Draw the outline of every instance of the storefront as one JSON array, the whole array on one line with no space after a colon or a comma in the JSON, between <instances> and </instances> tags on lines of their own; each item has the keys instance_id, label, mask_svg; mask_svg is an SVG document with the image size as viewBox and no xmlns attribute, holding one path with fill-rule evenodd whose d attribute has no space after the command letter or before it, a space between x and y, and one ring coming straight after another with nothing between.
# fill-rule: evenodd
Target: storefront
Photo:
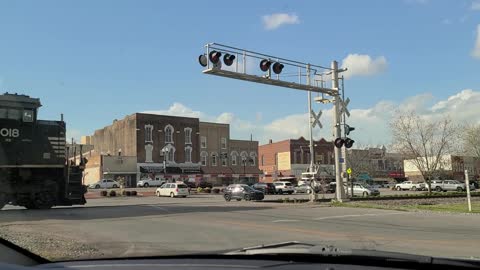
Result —
<instances>
[{"instance_id":1,"label":"storefront","mask_svg":"<svg viewBox=\"0 0 480 270\"><path fill-rule=\"evenodd\" d=\"M137 179L141 180L144 179L150 179L165 180L168 182L181 181L185 181L194 179L196 180L202 178L201 174L200 165L194 164L167 164L166 169L162 163L137 163Z\"/></svg>"}]
</instances>

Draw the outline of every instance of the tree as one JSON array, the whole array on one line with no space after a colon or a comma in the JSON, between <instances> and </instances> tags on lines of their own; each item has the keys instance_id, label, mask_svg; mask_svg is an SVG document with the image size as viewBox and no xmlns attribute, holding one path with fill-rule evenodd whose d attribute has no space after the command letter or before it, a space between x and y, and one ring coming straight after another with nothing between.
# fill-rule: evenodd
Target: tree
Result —
<instances>
[{"instance_id":1,"label":"tree","mask_svg":"<svg viewBox=\"0 0 480 270\"><path fill-rule=\"evenodd\" d=\"M478 124L476 125L471 125L463 127L462 137L463 147L463 151L466 155L473 156L479 158L480 158L480 125Z\"/></svg>"},{"instance_id":2,"label":"tree","mask_svg":"<svg viewBox=\"0 0 480 270\"><path fill-rule=\"evenodd\" d=\"M375 171L375 167L371 160L370 156L370 152L367 148L361 149L347 149L347 163L348 167L352 170L351 178L354 179L358 178L361 174L367 174L370 176L374 175Z\"/></svg>"},{"instance_id":3,"label":"tree","mask_svg":"<svg viewBox=\"0 0 480 270\"><path fill-rule=\"evenodd\" d=\"M393 147L396 151L404 156L420 173L427 184L429 192L431 189L431 181L441 170L445 164L445 160L444 156L455 152L458 148L458 128L449 117L445 117L438 120L425 118L418 115L414 112L403 113L397 112L398 116L391 120L390 126L392 135Z\"/></svg>"}]
</instances>

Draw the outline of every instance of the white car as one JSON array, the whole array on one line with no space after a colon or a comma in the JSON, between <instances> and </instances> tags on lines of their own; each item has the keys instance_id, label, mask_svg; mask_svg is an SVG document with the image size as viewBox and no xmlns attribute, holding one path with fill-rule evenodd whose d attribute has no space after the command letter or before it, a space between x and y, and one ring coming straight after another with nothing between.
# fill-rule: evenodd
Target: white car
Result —
<instances>
[{"instance_id":1,"label":"white car","mask_svg":"<svg viewBox=\"0 0 480 270\"><path fill-rule=\"evenodd\" d=\"M285 181L278 181L280 182L275 182L273 183L275 187L276 193L281 194L286 193L290 194L294 193L295 190L294 187L291 182Z\"/></svg>"},{"instance_id":2,"label":"white car","mask_svg":"<svg viewBox=\"0 0 480 270\"><path fill-rule=\"evenodd\" d=\"M116 181L108 179L103 179L95 183L90 184L89 187L92 188L98 189L101 188L116 188L120 187L120 184Z\"/></svg>"},{"instance_id":3,"label":"white car","mask_svg":"<svg viewBox=\"0 0 480 270\"><path fill-rule=\"evenodd\" d=\"M364 196L362 197L371 196L375 196L380 195L380 192L378 190L378 189L368 186L360 184L354 184L353 188L353 192L354 196Z\"/></svg>"},{"instance_id":4,"label":"white car","mask_svg":"<svg viewBox=\"0 0 480 270\"><path fill-rule=\"evenodd\" d=\"M423 183L416 183L412 181L405 181L403 182L395 185L395 189L398 191L407 190L413 190L411 191L421 190L425 189L425 184Z\"/></svg>"},{"instance_id":5,"label":"white car","mask_svg":"<svg viewBox=\"0 0 480 270\"><path fill-rule=\"evenodd\" d=\"M148 187L152 186L155 187L163 185L165 182L165 180L155 179L143 179L137 182L137 187Z\"/></svg>"},{"instance_id":6,"label":"white car","mask_svg":"<svg viewBox=\"0 0 480 270\"><path fill-rule=\"evenodd\" d=\"M188 186L183 183L166 183L156 189L156 195L159 197L163 196L178 197L182 197L186 198L189 193L188 188Z\"/></svg>"}]
</instances>

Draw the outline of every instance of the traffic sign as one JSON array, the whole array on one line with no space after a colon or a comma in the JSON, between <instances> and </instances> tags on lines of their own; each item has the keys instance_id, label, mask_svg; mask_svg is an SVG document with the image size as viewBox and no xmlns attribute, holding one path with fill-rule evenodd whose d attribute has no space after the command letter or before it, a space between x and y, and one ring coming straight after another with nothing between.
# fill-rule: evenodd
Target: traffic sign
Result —
<instances>
[{"instance_id":1,"label":"traffic sign","mask_svg":"<svg viewBox=\"0 0 480 270\"><path fill-rule=\"evenodd\" d=\"M352 170L353 169L349 168L348 167L347 172L350 176L352 172Z\"/></svg>"},{"instance_id":2,"label":"traffic sign","mask_svg":"<svg viewBox=\"0 0 480 270\"><path fill-rule=\"evenodd\" d=\"M345 159L344 161L344 158L340 157L339 160L340 163L344 163Z\"/></svg>"},{"instance_id":3,"label":"traffic sign","mask_svg":"<svg viewBox=\"0 0 480 270\"><path fill-rule=\"evenodd\" d=\"M318 128L323 128L322 124L320 122L320 118L322 114L322 113L321 109L318 114L314 114L316 113L312 110L311 111L311 116L313 120L314 120L312 124L312 128L313 128L317 125L320 127Z\"/></svg>"},{"instance_id":4,"label":"traffic sign","mask_svg":"<svg viewBox=\"0 0 480 270\"><path fill-rule=\"evenodd\" d=\"M348 103L349 105L350 99L348 98L346 98L345 101L340 99L340 114L346 113L345 114L349 117L350 117L350 113L348 109L347 110Z\"/></svg>"}]
</instances>

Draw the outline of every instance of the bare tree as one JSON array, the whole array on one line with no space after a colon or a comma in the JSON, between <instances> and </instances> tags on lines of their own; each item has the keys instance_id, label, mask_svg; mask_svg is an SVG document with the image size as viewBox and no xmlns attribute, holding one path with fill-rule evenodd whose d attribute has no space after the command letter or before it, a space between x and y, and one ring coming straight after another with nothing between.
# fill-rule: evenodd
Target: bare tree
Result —
<instances>
[{"instance_id":1,"label":"bare tree","mask_svg":"<svg viewBox=\"0 0 480 270\"><path fill-rule=\"evenodd\" d=\"M359 146L359 149L351 149L347 150L347 162L348 166L352 171L351 178L355 179L356 178L363 174L367 174L370 176L374 175L375 171L375 166L371 163L370 151L364 147Z\"/></svg>"},{"instance_id":2,"label":"bare tree","mask_svg":"<svg viewBox=\"0 0 480 270\"><path fill-rule=\"evenodd\" d=\"M443 156L454 153L457 149L458 127L454 125L451 119L447 117L436 120L423 118L414 112L404 113L399 112L397 117L393 119L390 124L394 149L405 157L420 173L428 186L428 190L431 191L431 180L443 169L445 160Z\"/></svg>"},{"instance_id":3,"label":"bare tree","mask_svg":"<svg viewBox=\"0 0 480 270\"><path fill-rule=\"evenodd\" d=\"M462 137L463 147L463 152L468 155L480 158L480 125L478 124L476 125L471 125L463 127Z\"/></svg>"}]
</instances>

